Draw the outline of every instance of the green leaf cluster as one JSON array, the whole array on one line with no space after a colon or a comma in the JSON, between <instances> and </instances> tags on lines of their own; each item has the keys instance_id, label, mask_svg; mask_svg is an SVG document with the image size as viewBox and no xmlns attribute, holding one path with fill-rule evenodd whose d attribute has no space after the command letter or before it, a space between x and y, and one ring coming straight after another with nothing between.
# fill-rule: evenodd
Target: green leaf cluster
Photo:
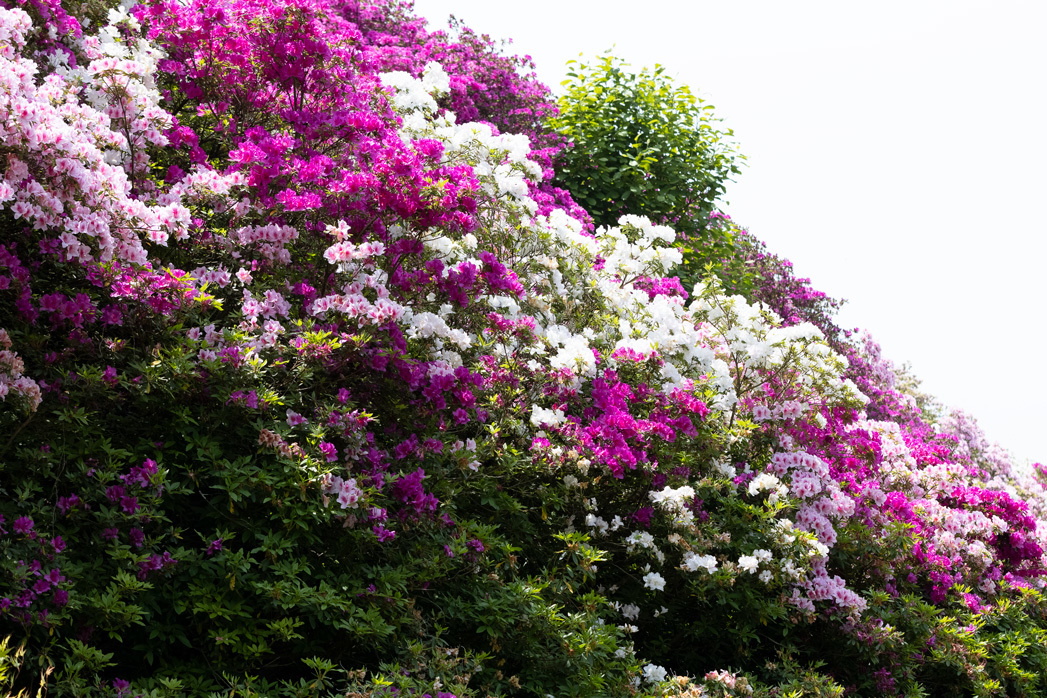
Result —
<instances>
[{"instance_id":1,"label":"green leaf cluster","mask_svg":"<svg viewBox=\"0 0 1047 698\"><path fill-rule=\"evenodd\" d=\"M723 129L711 106L684 85L676 84L660 65L633 73L626 62L607 53L588 63L573 62L558 105L560 113L547 123L570 143L557 160L555 185L565 188L591 215L597 225L614 225L622 214L644 215L657 223L670 225L683 235L701 234L732 176L738 174L744 157L738 153L731 129Z\"/></svg>"}]
</instances>

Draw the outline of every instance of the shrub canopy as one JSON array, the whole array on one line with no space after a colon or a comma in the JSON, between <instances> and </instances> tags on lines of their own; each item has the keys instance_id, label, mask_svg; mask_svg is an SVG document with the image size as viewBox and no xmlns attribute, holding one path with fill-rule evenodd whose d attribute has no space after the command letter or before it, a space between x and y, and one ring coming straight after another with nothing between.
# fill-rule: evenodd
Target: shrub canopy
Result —
<instances>
[{"instance_id":1,"label":"shrub canopy","mask_svg":"<svg viewBox=\"0 0 1047 698\"><path fill-rule=\"evenodd\" d=\"M712 107L691 92L687 86L674 83L661 65L635 72L622 60L606 53L586 63L571 62L564 94L558 101L559 113L548 123L570 143L558 156L555 181L572 193L599 225L613 226L621 215L628 213L643 215L659 223L672 226L679 234L690 235L706 230L706 224L732 175L739 174L743 157L737 153L731 129L721 129Z\"/></svg>"}]
</instances>

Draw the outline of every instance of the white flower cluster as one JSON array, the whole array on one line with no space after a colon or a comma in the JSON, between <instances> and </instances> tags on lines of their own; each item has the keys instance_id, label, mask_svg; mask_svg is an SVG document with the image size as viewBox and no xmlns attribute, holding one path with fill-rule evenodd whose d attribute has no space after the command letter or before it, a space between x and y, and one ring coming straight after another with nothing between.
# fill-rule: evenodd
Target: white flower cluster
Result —
<instances>
[{"instance_id":1,"label":"white flower cluster","mask_svg":"<svg viewBox=\"0 0 1047 698\"><path fill-rule=\"evenodd\" d=\"M532 407L532 413L530 419L531 423L536 426L558 426L564 422L565 416L563 410L552 410L544 408L535 403Z\"/></svg>"},{"instance_id":2,"label":"white flower cluster","mask_svg":"<svg viewBox=\"0 0 1047 698\"><path fill-rule=\"evenodd\" d=\"M752 415L757 420L798 418L810 407L806 399L833 400L864 404L869 401L850 380L840 378L847 366L846 359L832 350L825 341L820 330L808 323L783 327L779 316L762 306L749 304L740 296L726 296L720 293L714 280L706 284L696 284L690 309L696 317L707 322L713 333L712 340L717 344L717 355L730 363L738 398L749 396L764 385L766 372L772 371L781 376L788 372L789 381L799 393L799 399L789 399L782 405L771 408L759 404Z\"/></svg>"},{"instance_id":3,"label":"white flower cluster","mask_svg":"<svg viewBox=\"0 0 1047 698\"><path fill-rule=\"evenodd\" d=\"M645 216L625 215L618 220L619 226L602 230L599 236L602 255L605 259L605 270L622 285L640 276L651 276L660 275L682 262L682 253L672 245L677 235L670 227L653 225Z\"/></svg>"},{"instance_id":4,"label":"white flower cluster","mask_svg":"<svg viewBox=\"0 0 1047 698\"><path fill-rule=\"evenodd\" d=\"M689 526L694 520L694 514L687 506L695 495L694 489L688 485L684 485L679 488L666 487L659 491L651 491L648 495L651 501L669 513L674 524L678 526Z\"/></svg>"},{"instance_id":5,"label":"white flower cluster","mask_svg":"<svg viewBox=\"0 0 1047 698\"><path fill-rule=\"evenodd\" d=\"M667 676L667 670L660 665L648 664L643 667L644 679L650 683L658 683L664 681Z\"/></svg>"},{"instance_id":6,"label":"white flower cluster","mask_svg":"<svg viewBox=\"0 0 1047 698\"><path fill-rule=\"evenodd\" d=\"M662 591L665 587L665 580L662 575L656 572L648 572L643 578L644 585L647 589Z\"/></svg>"},{"instance_id":7,"label":"white flower cluster","mask_svg":"<svg viewBox=\"0 0 1047 698\"><path fill-rule=\"evenodd\" d=\"M403 115L418 112L423 125L426 114L436 112L437 108L436 98L450 90L449 77L439 63L431 62L426 65L421 81L402 71L387 72L379 76L384 86L391 88L392 106Z\"/></svg>"},{"instance_id":8,"label":"white flower cluster","mask_svg":"<svg viewBox=\"0 0 1047 698\"><path fill-rule=\"evenodd\" d=\"M703 555L699 555L689 550L684 556L682 563L682 568L690 572L695 572L702 568L709 574L714 573L717 569L717 562L715 557L707 554Z\"/></svg>"},{"instance_id":9,"label":"white flower cluster","mask_svg":"<svg viewBox=\"0 0 1047 698\"><path fill-rule=\"evenodd\" d=\"M775 475L768 473L761 473L752 479L749 483L747 489L750 496L756 496L763 492L770 492L768 499L769 503L774 504L784 497L788 495L789 489Z\"/></svg>"},{"instance_id":10,"label":"white flower cluster","mask_svg":"<svg viewBox=\"0 0 1047 698\"><path fill-rule=\"evenodd\" d=\"M739 557L738 564L739 568L750 574L754 574L758 570L761 563L768 563L773 559L773 555L769 550L763 549L757 549L750 555L744 555Z\"/></svg>"}]
</instances>

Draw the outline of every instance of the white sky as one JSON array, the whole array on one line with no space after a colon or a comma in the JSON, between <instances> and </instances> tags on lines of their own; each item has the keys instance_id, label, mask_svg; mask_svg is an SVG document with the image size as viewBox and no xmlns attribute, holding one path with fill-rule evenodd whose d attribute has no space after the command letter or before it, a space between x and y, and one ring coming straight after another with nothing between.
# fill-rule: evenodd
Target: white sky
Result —
<instances>
[{"instance_id":1,"label":"white sky","mask_svg":"<svg viewBox=\"0 0 1047 698\"><path fill-rule=\"evenodd\" d=\"M868 329L895 363L910 362L929 393L976 416L988 435L1022 458L1047 461L1047 373L1042 366L1047 340L1045 321L1047 224L1041 204L1047 201L1047 2L1038 1L814 0L621 1L533 0L519 4L478 0L415 0L416 13L428 19L431 29L444 28L449 13L496 39L513 39L512 53L532 55L542 79L556 91L568 60L609 50L638 68L658 63L714 106L750 160L742 175L728 189L726 210L824 292L847 300L840 325Z\"/></svg>"}]
</instances>

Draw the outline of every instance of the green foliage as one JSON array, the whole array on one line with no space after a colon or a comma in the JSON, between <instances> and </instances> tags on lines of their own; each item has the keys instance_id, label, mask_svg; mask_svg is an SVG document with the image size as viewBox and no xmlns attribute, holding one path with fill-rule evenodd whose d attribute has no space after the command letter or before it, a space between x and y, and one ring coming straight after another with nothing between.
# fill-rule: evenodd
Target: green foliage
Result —
<instances>
[{"instance_id":1,"label":"green foliage","mask_svg":"<svg viewBox=\"0 0 1047 698\"><path fill-rule=\"evenodd\" d=\"M246 361L238 368L212 361L208 386L193 379L184 327L126 315L124 325L113 330L104 354L69 377L52 368L51 380L67 379L68 400L28 419L13 409L0 410L8 430L0 452L0 511L8 522L28 514L40 537L0 536L0 574L8 587L20 588L28 574L22 561L44 560L45 569L60 568L69 603L47 605L49 628L30 628L31 663L21 649L0 649L0 687L33 693L45 672L54 695L105 695L114 679L129 680L146 696L217 695L289 696L422 694L440 682L454 695L628 695L637 660L616 655L623 640L616 626L604 623L606 601L586 586L601 555L578 534L563 534L563 485L511 445L483 457L487 478L450 458L425 461L427 471L441 474L432 491L456 507L455 526L424 520L402 522L395 540L385 544L308 484L323 465L307 454L334 430L323 422L296 432L280 418L287 407L306 412L303 402L320 399L320 410L353 412L355 405L324 394L316 357L352 357L357 348L349 338L314 332L299 359ZM339 381L353 392L372 391L393 422L414 408L395 399L396 390L368 375ZM3 319L33 365L42 366L53 341L9 313ZM124 478L146 458L158 463L146 488ZM147 575L138 573L151 556L168 552L177 562ZM258 387L257 410L230 399L231 392ZM137 499L134 512L109 496L110 488L122 486ZM56 511L55 499L76 493L79 503ZM482 540L488 551L479 558L464 543ZM205 324L222 310L213 307L191 321ZM46 546L58 536L68 544L59 555ZM118 378L105 380L98 365L115 367ZM522 569L517 554L539 563ZM372 491L371 503L391 505Z\"/></svg>"},{"instance_id":2,"label":"green foliage","mask_svg":"<svg viewBox=\"0 0 1047 698\"><path fill-rule=\"evenodd\" d=\"M913 594L891 597L885 594L871 594L872 607L885 622L867 634L857 633L870 660L889 670L896 681L896 695L1041 696L1047 688L1047 630L1045 626L1047 603L1042 592L1018 587L1011 589L1014 597L1001 600L990 608L973 610L960 601L953 601L944 608L932 606ZM956 586L957 598L971 590Z\"/></svg>"},{"instance_id":3,"label":"green foliage","mask_svg":"<svg viewBox=\"0 0 1047 698\"><path fill-rule=\"evenodd\" d=\"M707 221L731 176L739 173L743 157L737 153L730 129L721 130L712 106L692 94L687 86L674 84L662 66L631 73L627 63L611 55L603 55L589 63L572 62L565 94L559 101L559 114L548 123L572 144L559 156L555 183L571 192L573 197L588 210L597 225L614 225L623 213L645 215L656 223L670 225L685 237L706 231Z\"/></svg>"},{"instance_id":4,"label":"green foliage","mask_svg":"<svg viewBox=\"0 0 1047 698\"><path fill-rule=\"evenodd\" d=\"M689 292L698 284L715 276L720 282L726 294L737 294L751 300L755 288L762 282L761 271L753 262L755 249L759 244L749 233L723 214L715 213L706 222L705 229L701 235L678 236L675 246L681 252L682 260L672 271L679 279L682 287Z\"/></svg>"}]
</instances>

